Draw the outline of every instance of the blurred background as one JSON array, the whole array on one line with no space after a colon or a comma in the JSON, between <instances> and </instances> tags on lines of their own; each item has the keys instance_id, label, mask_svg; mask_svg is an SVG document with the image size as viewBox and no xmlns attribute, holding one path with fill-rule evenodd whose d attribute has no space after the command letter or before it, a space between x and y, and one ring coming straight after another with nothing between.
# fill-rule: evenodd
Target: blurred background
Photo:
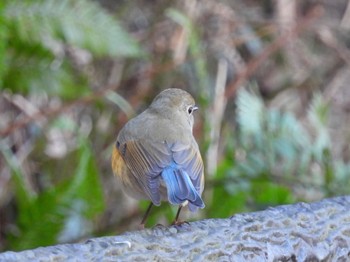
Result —
<instances>
[{"instance_id":1,"label":"blurred background","mask_svg":"<svg viewBox=\"0 0 350 262\"><path fill-rule=\"evenodd\" d=\"M189 221L208 218L226 218L239 212L249 212L273 206L301 201L311 201L350 193L349 141L350 137L350 66L350 3L345 0L284 0L246 1L182 0L178 1L152 0L121 1L103 0L3 0L0 6L0 250L20 250L60 243L80 241L90 237L118 234L136 229L149 202L132 200L123 193L111 170L110 164L111 150L119 130L134 115L144 110L161 90L173 87L185 89L194 96L200 108L196 114L194 134L199 144L205 165L206 184L204 194L206 208L197 213L183 212L182 218ZM175 216L176 208L164 202L161 207L153 208L147 227L160 223L168 225Z\"/></svg>"}]
</instances>

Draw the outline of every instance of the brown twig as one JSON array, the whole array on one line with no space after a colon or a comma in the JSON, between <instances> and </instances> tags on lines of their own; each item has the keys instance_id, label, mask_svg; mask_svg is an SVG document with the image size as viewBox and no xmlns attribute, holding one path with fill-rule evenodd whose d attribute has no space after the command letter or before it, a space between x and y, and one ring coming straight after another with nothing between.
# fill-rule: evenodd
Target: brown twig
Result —
<instances>
[{"instance_id":1,"label":"brown twig","mask_svg":"<svg viewBox=\"0 0 350 262\"><path fill-rule=\"evenodd\" d=\"M22 119L10 124L10 125L0 131L0 137L4 137L8 135L17 129L22 128L31 122L36 121L44 117L51 117L62 113L69 110L74 107L80 105L88 104L99 99L107 94L110 90L116 90L118 87L114 85L107 85L107 86L89 95L73 101L62 106L57 108L51 108L44 111L46 112L40 111L31 115L29 115ZM177 66L173 62L160 65L152 65L152 67L144 71L140 77L150 78L154 78L157 74L169 71L175 68Z\"/></svg>"},{"instance_id":2,"label":"brown twig","mask_svg":"<svg viewBox=\"0 0 350 262\"><path fill-rule=\"evenodd\" d=\"M4 129L0 131L0 137L3 137L8 135L17 129L22 128L26 125L43 117L54 116L58 114L62 113L78 105L81 105L90 103L104 96L107 92L116 88L115 86L108 86L103 89L93 93L89 95L73 101L60 107L47 109L45 112L39 111L37 113L30 115L28 115L24 118L15 122L8 126Z\"/></svg>"},{"instance_id":3,"label":"brown twig","mask_svg":"<svg viewBox=\"0 0 350 262\"><path fill-rule=\"evenodd\" d=\"M219 143L220 137L221 125L225 110L227 101L225 95L225 86L227 79L228 62L224 59L220 59L218 65L218 70L215 88L215 93L213 101L213 106L208 118L211 127L210 138L210 143L207 152L207 173L212 176L215 172L217 164L218 158Z\"/></svg>"},{"instance_id":4,"label":"brown twig","mask_svg":"<svg viewBox=\"0 0 350 262\"><path fill-rule=\"evenodd\" d=\"M239 73L237 78L228 84L225 94L227 99L234 95L239 86L247 80L266 59L281 48L289 41L305 30L309 24L321 15L322 15L323 11L322 7L316 6L294 27L288 32L282 35L264 49L262 53L254 59L248 63L247 67L240 73ZM62 107L49 109L44 112L41 111L31 116L26 117L13 123L2 130L0 130L0 138L8 135L17 129L22 128L31 122L41 118L44 116L54 116L64 112L78 105L88 104L104 96L109 91L116 88L115 86L107 86L107 87L90 95L81 98L64 105ZM173 69L176 66L173 62L166 65L155 66L143 74L147 77L152 78L155 74Z\"/></svg>"},{"instance_id":5,"label":"brown twig","mask_svg":"<svg viewBox=\"0 0 350 262\"><path fill-rule=\"evenodd\" d=\"M269 57L276 52L281 48L289 41L290 41L305 30L310 24L314 20L322 15L324 10L321 6L316 6L311 9L303 19L298 23L289 31L283 34L265 48L256 58L249 62L244 70L238 74L237 78L229 83L225 94L227 99L234 95L237 90L257 69Z\"/></svg>"}]
</instances>

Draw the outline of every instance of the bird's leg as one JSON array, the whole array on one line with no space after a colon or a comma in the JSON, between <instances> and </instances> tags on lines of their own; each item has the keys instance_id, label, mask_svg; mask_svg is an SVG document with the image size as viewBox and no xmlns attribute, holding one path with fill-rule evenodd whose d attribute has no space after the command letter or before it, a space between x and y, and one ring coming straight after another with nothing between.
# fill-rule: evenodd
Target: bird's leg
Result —
<instances>
[{"instance_id":1,"label":"bird's leg","mask_svg":"<svg viewBox=\"0 0 350 262\"><path fill-rule=\"evenodd\" d=\"M153 203L151 202L148 207L145 213L139 226L141 228L139 229L144 229L146 221L153 205Z\"/></svg>"},{"instance_id":2,"label":"bird's leg","mask_svg":"<svg viewBox=\"0 0 350 262\"><path fill-rule=\"evenodd\" d=\"M175 218L174 224L177 224L179 221L178 220L181 210L183 206L180 204Z\"/></svg>"},{"instance_id":3,"label":"bird's leg","mask_svg":"<svg viewBox=\"0 0 350 262\"><path fill-rule=\"evenodd\" d=\"M179 221L179 217L181 210L183 206L184 205L180 204L175 218L174 222L171 224L174 225L178 226L183 224L185 223L189 224L188 223L187 221Z\"/></svg>"}]
</instances>

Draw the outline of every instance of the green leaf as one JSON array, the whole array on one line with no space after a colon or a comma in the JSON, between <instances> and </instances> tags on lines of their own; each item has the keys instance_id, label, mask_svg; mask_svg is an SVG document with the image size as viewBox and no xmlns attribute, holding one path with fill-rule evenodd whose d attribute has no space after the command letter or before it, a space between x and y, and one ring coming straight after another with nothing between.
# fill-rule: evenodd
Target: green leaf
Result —
<instances>
[{"instance_id":1,"label":"green leaf","mask_svg":"<svg viewBox=\"0 0 350 262\"><path fill-rule=\"evenodd\" d=\"M56 0L26 1L8 1L5 7L5 16L9 26L18 38L29 43L36 42L48 45L50 39L70 44L70 45L86 49L98 56L110 55L115 56L140 56L140 50L135 42L121 27L117 21L95 2L83 0L70 0L54 1Z\"/></svg>"},{"instance_id":2,"label":"green leaf","mask_svg":"<svg viewBox=\"0 0 350 262\"><path fill-rule=\"evenodd\" d=\"M246 210L246 203L248 196L248 191L238 191L233 194L228 193L224 187L215 187L213 192L212 201L206 210L207 213L209 213L211 218L226 218L233 215L234 213L239 212Z\"/></svg>"},{"instance_id":3,"label":"green leaf","mask_svg":"<svg viewBox=\"0 0 350 262\"><path fill-rule=\"evenodd\" d=\"M254 95L243 89L238 90L237 103L237 120L241 129L242 129L242 133L246 134L250 134L252 133L257 134L262 132L263 125L262 127L265 110L265 108L261 99Z\"/></svg>"},{"instance_id":4,"label":"green leaf","mask_svg":"<svg viewBox=\"0 0 350 262\"><path fill-rule=\"evenodd\" d=\"M142 54L137 44L122 28L116 20L95 2L84 0L64 0L60 1L50 0L28 1L15 0L5 2L3 11L4 15L0 18L3 25L0 29L0 36L5 38L0 44L0 58L0 87L8 88L15 92L28 93L45 92L51 95L57 95L67 99L75 98L88 92L88 80L84 72L75 72L71 60L67 54L67 50L85 49L88 56L101 57L101 56L134 57Z\"/></svg>"},{"instance_id":5,"label":"green leaf","mask_svg":"<svg viewBox=\"0 0 350 262\"><path fill-rule=\"evenodd\" d=\"M46 192L39 195L37 199L31 203L31 205L25 208L19 209L19 214L17 222L17 226L19 227L19 235L14 236L10 236L11 244L11 248L15 250L20 250L32 248L40 246L51 245L57 242L57 235L60 231L62 227L62 223L65 215L62 211L62 207L60 203L58 203L57 196L51 192Z\"/></svg>"},{"instance_id":6,"label":"green leaf","mask_svg":"<svg viewBox=\"0 0 350 262\"><path fill-rule=\"evenodd\" d=\"M20 163L18 163L18 160L15 155L14 155L3 141L1 141L0 144L0 150L2 154L3 155L7 165L9 166L12 173L12 178L14 182L15 190L15 198L16 196L18 206L20 210L28 208L32 203L34 200L35 202L36 195L28 188L22 172L20 168Z\"/></svg>"},{"instance_id":7,"label":"green leaf","mask_svg":"<svg viewBox=\"0 0 350 262\"><path fill-rule=\"evenodd\" d=\"M88 233L93 229L90 220L103 210L104 206L102 187L99 178L97 169L92 152L88 142L82 138L79 150L76 155L78 164L76 170L72 172L72 176L68 179L50 189L43 192L36 198L31 201L29 205L19 206L17 223L19 228L19 234L15 236L10 237L13 249L25 249L57 243L57 241L68 241L74 240Z\"/></svg>"},{"instance_id":8,"label":"green leaf","mask_svg":"<svg viewBox=\"0 0 350 262\"><path fill-rule=\"evenodd\" d=\"M329 107L327 103L324 100L321 94L317 93L316 93L313 98L308 112L308 117L311 123L312 123L317 127L326 126L328 122L329 114Z\"/></svg>"},{"instance_id":9,"label":"green leaf","mask_svg":"<svg viewBox=\"0 0 350 262\"><path fill-rule=\"evenodd\" d=\"M121 96L118 93L111 91L106 94L106 98L111 101L115 104L129 117L133 116L135 113L133 109L129 103Z\"/></svg>"},{"instance_id":10,"label":"green leaf","mask_svg":"<svg viewBox=\"0 0 350 262\"><path fill-rule=\"evenodd\" d=\"M317 131L315 135L314 142L312 145L312 150L315 157L318 161L322 162L323 157L325 152L331 148L331 141L327 125L328 122L329 108L328 106L320 94L316 94L313 98L311 105L308 112L308 118L313 127Z\"/></svg>"},{"instance_id":11,"label":"green leaf","mask_svg":"<svg viewBox=\"0 0 350 262\"><path fill-rule=\"evenodd\" d=\"M215 180L218 185L214 186L213 189L211 203L207 204L205 211L211 217L221 217L221 218L230 216L239 211L240 212L246 210L246 203L249 195L249 191L250 183L245 179L241 177L241 173L234 168L231 158L227 156L220 164L215 175Z\"/></svg>"},{"instance_id":12,"label":"green leaf","mask_svg":"<svg viewBox=\"0 0 350 262\"><path fill-rule=\"evenodd\" d=\"M291 193L289 189L287 187L279 185L269 181L263 181L260 179L252 182L252 196L255 200L257 204L262 205L263 205L263 209L264 208L269 205L275 205L288 204L293 202L293 198Z\"/></svg>"},{"instance_id":13,"label":"green leaf","mask_svg":"<svg viewBox=\"0 0 350 262\"><path fill-rule=\"evenodd\" d=\"M102 187L99 178L97 169L91 149L85 139L81 139L81 146L79 150L79 162L73 177L70 181L57 188L55 194L60 196L60 202L62 202L62 206L66 207L65 214L64 229L60 234L59 239L63 241L80 237L90 231L92 226L88 227L88 219L91 219L104 209L104 205Z\"/></svg>"},{"instance_id":14,"label":"green leaf","mask_svg":"<svg viewBox=\"0 0 350 262\"><path fill-rule=\"evenodd\" d=\"M23 53L24 47L21 55L16 54L16 57L10 55L7 60L9 66L3 80L4 86L15 92L26 93L32 93L45 92L50 95L58 95L63 98L68 99L74 98L88 93L87 83L84 79L71 73L71 69L69 63L64 63L56 68L51 67L52 59L51 57L44 57L40 52L35 54L35 50L29 55ZM28 53L31 51L28 48Z\"/></svg>"}]
</instances>

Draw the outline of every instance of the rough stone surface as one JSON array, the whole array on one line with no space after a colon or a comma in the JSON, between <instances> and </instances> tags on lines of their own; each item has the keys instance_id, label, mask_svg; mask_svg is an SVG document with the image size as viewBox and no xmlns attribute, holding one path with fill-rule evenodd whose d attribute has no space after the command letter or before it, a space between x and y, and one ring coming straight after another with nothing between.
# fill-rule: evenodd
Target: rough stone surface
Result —
<instances>
[{"instance_id":1,"label":"rough stone surface","mask_svg":"<svg viewBox=\"0 0 350 262\"><path fill-rule=\"evenodd\" d=\"M126 233L120 236L96 238L89 240L84 243L58 245L19 252L5 252L0 255L0 261L139 261L350 261L350 196L327 199L311 204L301 203L275 207L259 212L240 214L235 215L228 219L208 219L179 226L161 227Z\"/></svg>"}]
</instances>

